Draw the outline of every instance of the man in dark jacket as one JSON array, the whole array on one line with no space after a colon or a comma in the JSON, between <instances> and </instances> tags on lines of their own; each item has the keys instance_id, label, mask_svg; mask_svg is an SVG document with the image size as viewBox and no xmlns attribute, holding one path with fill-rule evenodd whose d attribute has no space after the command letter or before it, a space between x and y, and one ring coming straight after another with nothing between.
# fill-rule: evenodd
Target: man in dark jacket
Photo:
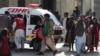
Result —
<instances>
[{"instance_id":1,"label":"man in dark jacket","mask_svg":"<svg viewBox=\"0 0 100 56\"><path fill-rule=\"evenodd\" d=\"M81 52L86 53L85 50L86 37L85 30L86 26L85 21L85 16L83 15L81 15L79 20L76 26L76 39L75 37L76 43L76 48L77 56L81 56L80 55Z\"/></svg>"},{"instance_id":2,"label":"man in dark jacket","mask_svg":"<svg viewBox=\"0 0 100 56\"><path fill-rule=\"evenodd\" d=\"M12 28L10 20L9 13L8 11L5 11L5 14L1 16L0 17L0 33L2 29L3 30L5 30L3 29L8 30L8 32L11 32Z\"/></svg>"}]
</instances>

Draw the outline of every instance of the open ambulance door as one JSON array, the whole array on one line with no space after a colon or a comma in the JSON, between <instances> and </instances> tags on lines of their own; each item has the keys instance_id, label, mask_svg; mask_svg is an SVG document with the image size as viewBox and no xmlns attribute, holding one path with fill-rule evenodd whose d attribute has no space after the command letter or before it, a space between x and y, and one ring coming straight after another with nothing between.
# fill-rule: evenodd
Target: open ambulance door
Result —
<instances>
[{"instance_id":1,"label":"open ambulance door","mask_svg":"<svg viewBox=\"0 0 100 56\"><path fill-rule=\"evenodd\" d=\"M32 32L35 28L35 27L40 19L41 21L42 19L42 17L38 15L31 15L29 14L26 16L27 18L26 31L26 39L27 43L30 43L32 39L36 38L36 33L35 30L32 34Z\"/></svg>"}]
</instances>

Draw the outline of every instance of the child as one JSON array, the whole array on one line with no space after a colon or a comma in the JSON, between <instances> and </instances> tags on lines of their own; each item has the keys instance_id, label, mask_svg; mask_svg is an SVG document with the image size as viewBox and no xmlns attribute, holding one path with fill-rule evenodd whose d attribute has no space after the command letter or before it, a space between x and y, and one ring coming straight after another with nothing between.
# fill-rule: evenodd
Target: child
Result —
<instances>
[{"instance_id":1,"label":"child","mask_svg":"<svg viewBox=\"0 0 100 56\"><path fill-rule=\"evenodd\" d=\"M0 56L11 56L11 53L10 48L8 42L7 30L2 30L1 35L2 40L2 44L0 48Z\"/></svg>"}]
</instances>

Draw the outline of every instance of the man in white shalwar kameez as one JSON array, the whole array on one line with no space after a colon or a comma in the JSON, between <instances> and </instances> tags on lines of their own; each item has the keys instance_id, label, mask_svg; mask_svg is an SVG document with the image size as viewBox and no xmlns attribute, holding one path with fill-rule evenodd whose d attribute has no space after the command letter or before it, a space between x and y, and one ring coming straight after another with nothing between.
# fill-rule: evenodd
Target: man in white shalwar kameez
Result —
<instances>
[{"instance_id":1,"label":"man in white shalwar kameez","mask_svg":"<svg viewBox=\"0 0 100 56\"><path fill-rule=\"evenodd\" d=\"M68 17L68 12L65 12L64 14L64 18L62 18L62 22L63 28L63 35L62 35L65 43L66 33L67 33L66 24L69 18ZM66 43L63 44L66 45Z\"/></svg>"},{"instance_id":2,"label":"man in white shalwar kameez","mask_svg":"<svg viewBox=\"0 0 100 56\"><path fill-rule=\"evenodd\" d=\"M13 27L13 31L15 31L15 42L17 49L17 51L21 51L21 50L24 46L24 41L23 43L24 37L24 20L22 19L22 15L18 14L16 18L14 20Z\"/></svg>"}]
</instances>

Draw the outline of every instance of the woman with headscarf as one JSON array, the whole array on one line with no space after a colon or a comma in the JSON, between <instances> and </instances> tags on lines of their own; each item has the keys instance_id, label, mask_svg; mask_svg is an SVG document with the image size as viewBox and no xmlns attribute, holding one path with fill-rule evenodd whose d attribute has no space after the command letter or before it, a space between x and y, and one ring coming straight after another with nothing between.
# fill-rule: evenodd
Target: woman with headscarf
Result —
<instances>
[{"instance_id":1,"label":"woman with headscarf","mask_svg":"<svg viewBox=\"0 0 100 56\"><path fill-rule=\"evenodd\" d=\"M2 40L2 44L0 48L0 56L11 56L11 53L10 48L8 42L7 30L2 30L0 38L1 36Z\"/></svg>"},{"instance_id":2,"label":"woman with headscarf","mask_svg":"<svg viewBox=\"0 0 100 56\"><path fill-rule=\"evenodd\" d=\"M96 18L93 18L93 34L92 34L94 41L94 45L96 48L97 51L97 48L99 40L99 25Z\"/></svg>"},{"instance_id":3,"label":"woman with headscarf","mask_svg":"<svg viewBox=\"0 0 100 56\"><path fill-rule=\"evenodd\" d=\"M87 35L86 39L86 43L88 48L87 47L87 51L92 52L93 52L93 39L92 34L93 30L93 26L91 17L87 17L86 28Z\"/></svg>"}]
</instances>

